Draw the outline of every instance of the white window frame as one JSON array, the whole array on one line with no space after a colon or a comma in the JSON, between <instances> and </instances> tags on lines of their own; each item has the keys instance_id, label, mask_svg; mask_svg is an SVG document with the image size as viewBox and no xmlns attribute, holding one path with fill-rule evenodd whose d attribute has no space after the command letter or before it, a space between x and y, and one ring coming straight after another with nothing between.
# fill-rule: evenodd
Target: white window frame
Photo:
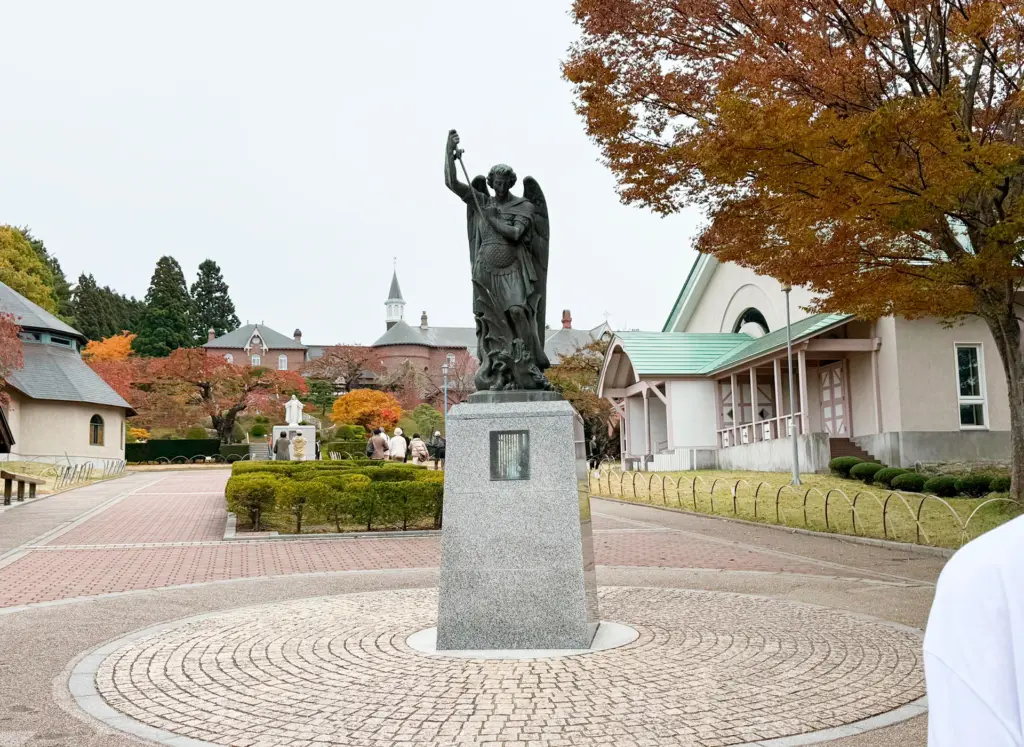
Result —
<instances>
[{"instance_id":1,"label":"white window frame","mask_svg":"<svg viewBox=\"0 0 1024 747\"><path fill-rule=\"evenodd\" d=\"M252 354L250 361L252 366L261 366L261 358L259 354Z\"/></svg>"},{"instance_id":2,"label":"white window frame","mask_svg":"<svg viewBox=\"0 0 1024 747\"><path fill-rule=\"evenodd\" d=\"M990 424L987 396L987 381L984 358L984 346L982 342L954 341L953 348L954 379L957 400L956 409L956 417L960 430L989 430ZM979 386L980 396L964 397L960 393L958 350L962 348L973 348L977 350L978 364ZM960 405L978 405L982 406L984 425L968 425L961 422Z\"/></svg>"},{"instance_id":3,"label":"white window frame","mask_svg":"<svg viewBox=\"0 0 1024 747\"><path fill-rule=\"evenodd\" d=\"M278 356L278 370L284 371L288 371L288 360L286 354L282 354Z\"/></svg>"}]
</instances>

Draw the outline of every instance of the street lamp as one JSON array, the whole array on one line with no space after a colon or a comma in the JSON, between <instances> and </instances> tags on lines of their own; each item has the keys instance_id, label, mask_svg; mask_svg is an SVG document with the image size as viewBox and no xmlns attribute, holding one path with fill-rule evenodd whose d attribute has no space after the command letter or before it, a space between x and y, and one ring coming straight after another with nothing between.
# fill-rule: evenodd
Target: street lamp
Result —
<instances>
[{"instance_id":1,"label":"street lamp","mask_svg":"<svg viewBox=\"0 0 1024 747\"><path fill-rule=\"evenodd\" d=\"M445 438L447 438L448 399L448 372L454 368L455 360L454 354L448 353L444 362L441 367L443 378L444 406L444 416Z\"/></svg>"},{"instance_id":2,"label":"street lamp","mask_svg":"<svg viewBox=\"0 0 1024 747\"><path fill-rule=\"evenodd\" d=\"M793 287L787 282L782 289L785 294L786 302L786 317L789 389L790 407L790 435L792 443L792 485L797 486L801 484L800 478L797 436L798 430L795 415L794 372L790 313L790 294ZM801 418L806 415L802 412Z\"/></svg>"}]
</instances>

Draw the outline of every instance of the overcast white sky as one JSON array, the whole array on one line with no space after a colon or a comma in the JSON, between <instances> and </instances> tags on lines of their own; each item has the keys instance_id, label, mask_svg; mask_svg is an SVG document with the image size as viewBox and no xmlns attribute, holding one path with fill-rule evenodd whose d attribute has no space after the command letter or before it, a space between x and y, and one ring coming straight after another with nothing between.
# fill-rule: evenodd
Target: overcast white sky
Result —
<instances>
[{"instance_id":1,"label":"overcast white sky","mask_svg":"<svg viewBox=\"0 0 1024 747\"><path fill-rule=\"evenodd\" d=\"M409 322L426 309L432 325L471 325L469 270L463 204L442 185L444 143L449 127L460 130L470 171L480 173L499 161L541 182L553 216L547 323L556 326L561 308L572 309L575 327L596 326L608 311L615 328L660 329L694 257L692 242L700 217L696 212L667 219L619 203L611 174L597 162L598 150L586 137L558 65L577 34L567 15L569 0L520 0L510 4L480 0L300 1L58 2L3 0L0 85L5 101L0 123L0 223L30 226L58 257L72 282L84 270L123 293L144 296L156 259L167 253L179 259L189 283L207 256L221 264L241 321L262 321L284 333L301 326L307 343L371 342L384 331L384 303L395 256Z\"/></svg>"}]
</instances>

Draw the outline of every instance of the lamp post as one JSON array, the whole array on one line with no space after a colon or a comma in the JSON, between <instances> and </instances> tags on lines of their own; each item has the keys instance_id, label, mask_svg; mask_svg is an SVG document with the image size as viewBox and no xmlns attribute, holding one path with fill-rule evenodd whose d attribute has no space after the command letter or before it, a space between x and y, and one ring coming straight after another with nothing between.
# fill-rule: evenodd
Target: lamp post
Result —
<instances>
[{"instance_id":1,"label":"lamp post","mask_svg":"<svg viewBox=\"0 0 1024 747\"><path fill-rule=\"evenodd\" d=\"M798 430L795 418L795 409L794 376L792 342L790 314L790 301L791 285L787 282L782 288L785 293L788 366L790 409L791 418L790 424L792 447L792 485L797 486L801 484L800 478L797 436ZM801 418L806 415L802 412Z\"/></svg>"},{"instance_id":2,"label":"lamp post","mask_svg":"<svg viewBox=\"0 0 1024 747\"><path fill-rule=\"evenodd\" d=\"M455 357L453 353L448 353L444 362L441 367L443 378L444 406L444 416L445 438L447 438L448 399L448 377L449 371L454 367L455 361Z\"/></svg>"}]
</instances>

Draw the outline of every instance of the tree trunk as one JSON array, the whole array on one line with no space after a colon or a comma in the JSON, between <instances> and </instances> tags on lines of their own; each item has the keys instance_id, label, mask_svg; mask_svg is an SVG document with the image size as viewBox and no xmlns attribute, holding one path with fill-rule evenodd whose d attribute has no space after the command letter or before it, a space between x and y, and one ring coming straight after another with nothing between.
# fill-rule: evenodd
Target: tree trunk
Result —
<instances>
[{"instance_id":1,"label":"tree trunk","mask_svg":"<svg viewBox=\"0 0 1024 747\"><path fill-rule=\"evenodd\" d=\"M983 309L982 314L994 338L1003 366L1008 388L1010 417L1011 477L1011 488L1010 497L1018 501L1024 501L1024 352L1020 322L1017 318L1011 289L1010 302L997 305L991 311Z\"/></svg>"}]
</instances>

